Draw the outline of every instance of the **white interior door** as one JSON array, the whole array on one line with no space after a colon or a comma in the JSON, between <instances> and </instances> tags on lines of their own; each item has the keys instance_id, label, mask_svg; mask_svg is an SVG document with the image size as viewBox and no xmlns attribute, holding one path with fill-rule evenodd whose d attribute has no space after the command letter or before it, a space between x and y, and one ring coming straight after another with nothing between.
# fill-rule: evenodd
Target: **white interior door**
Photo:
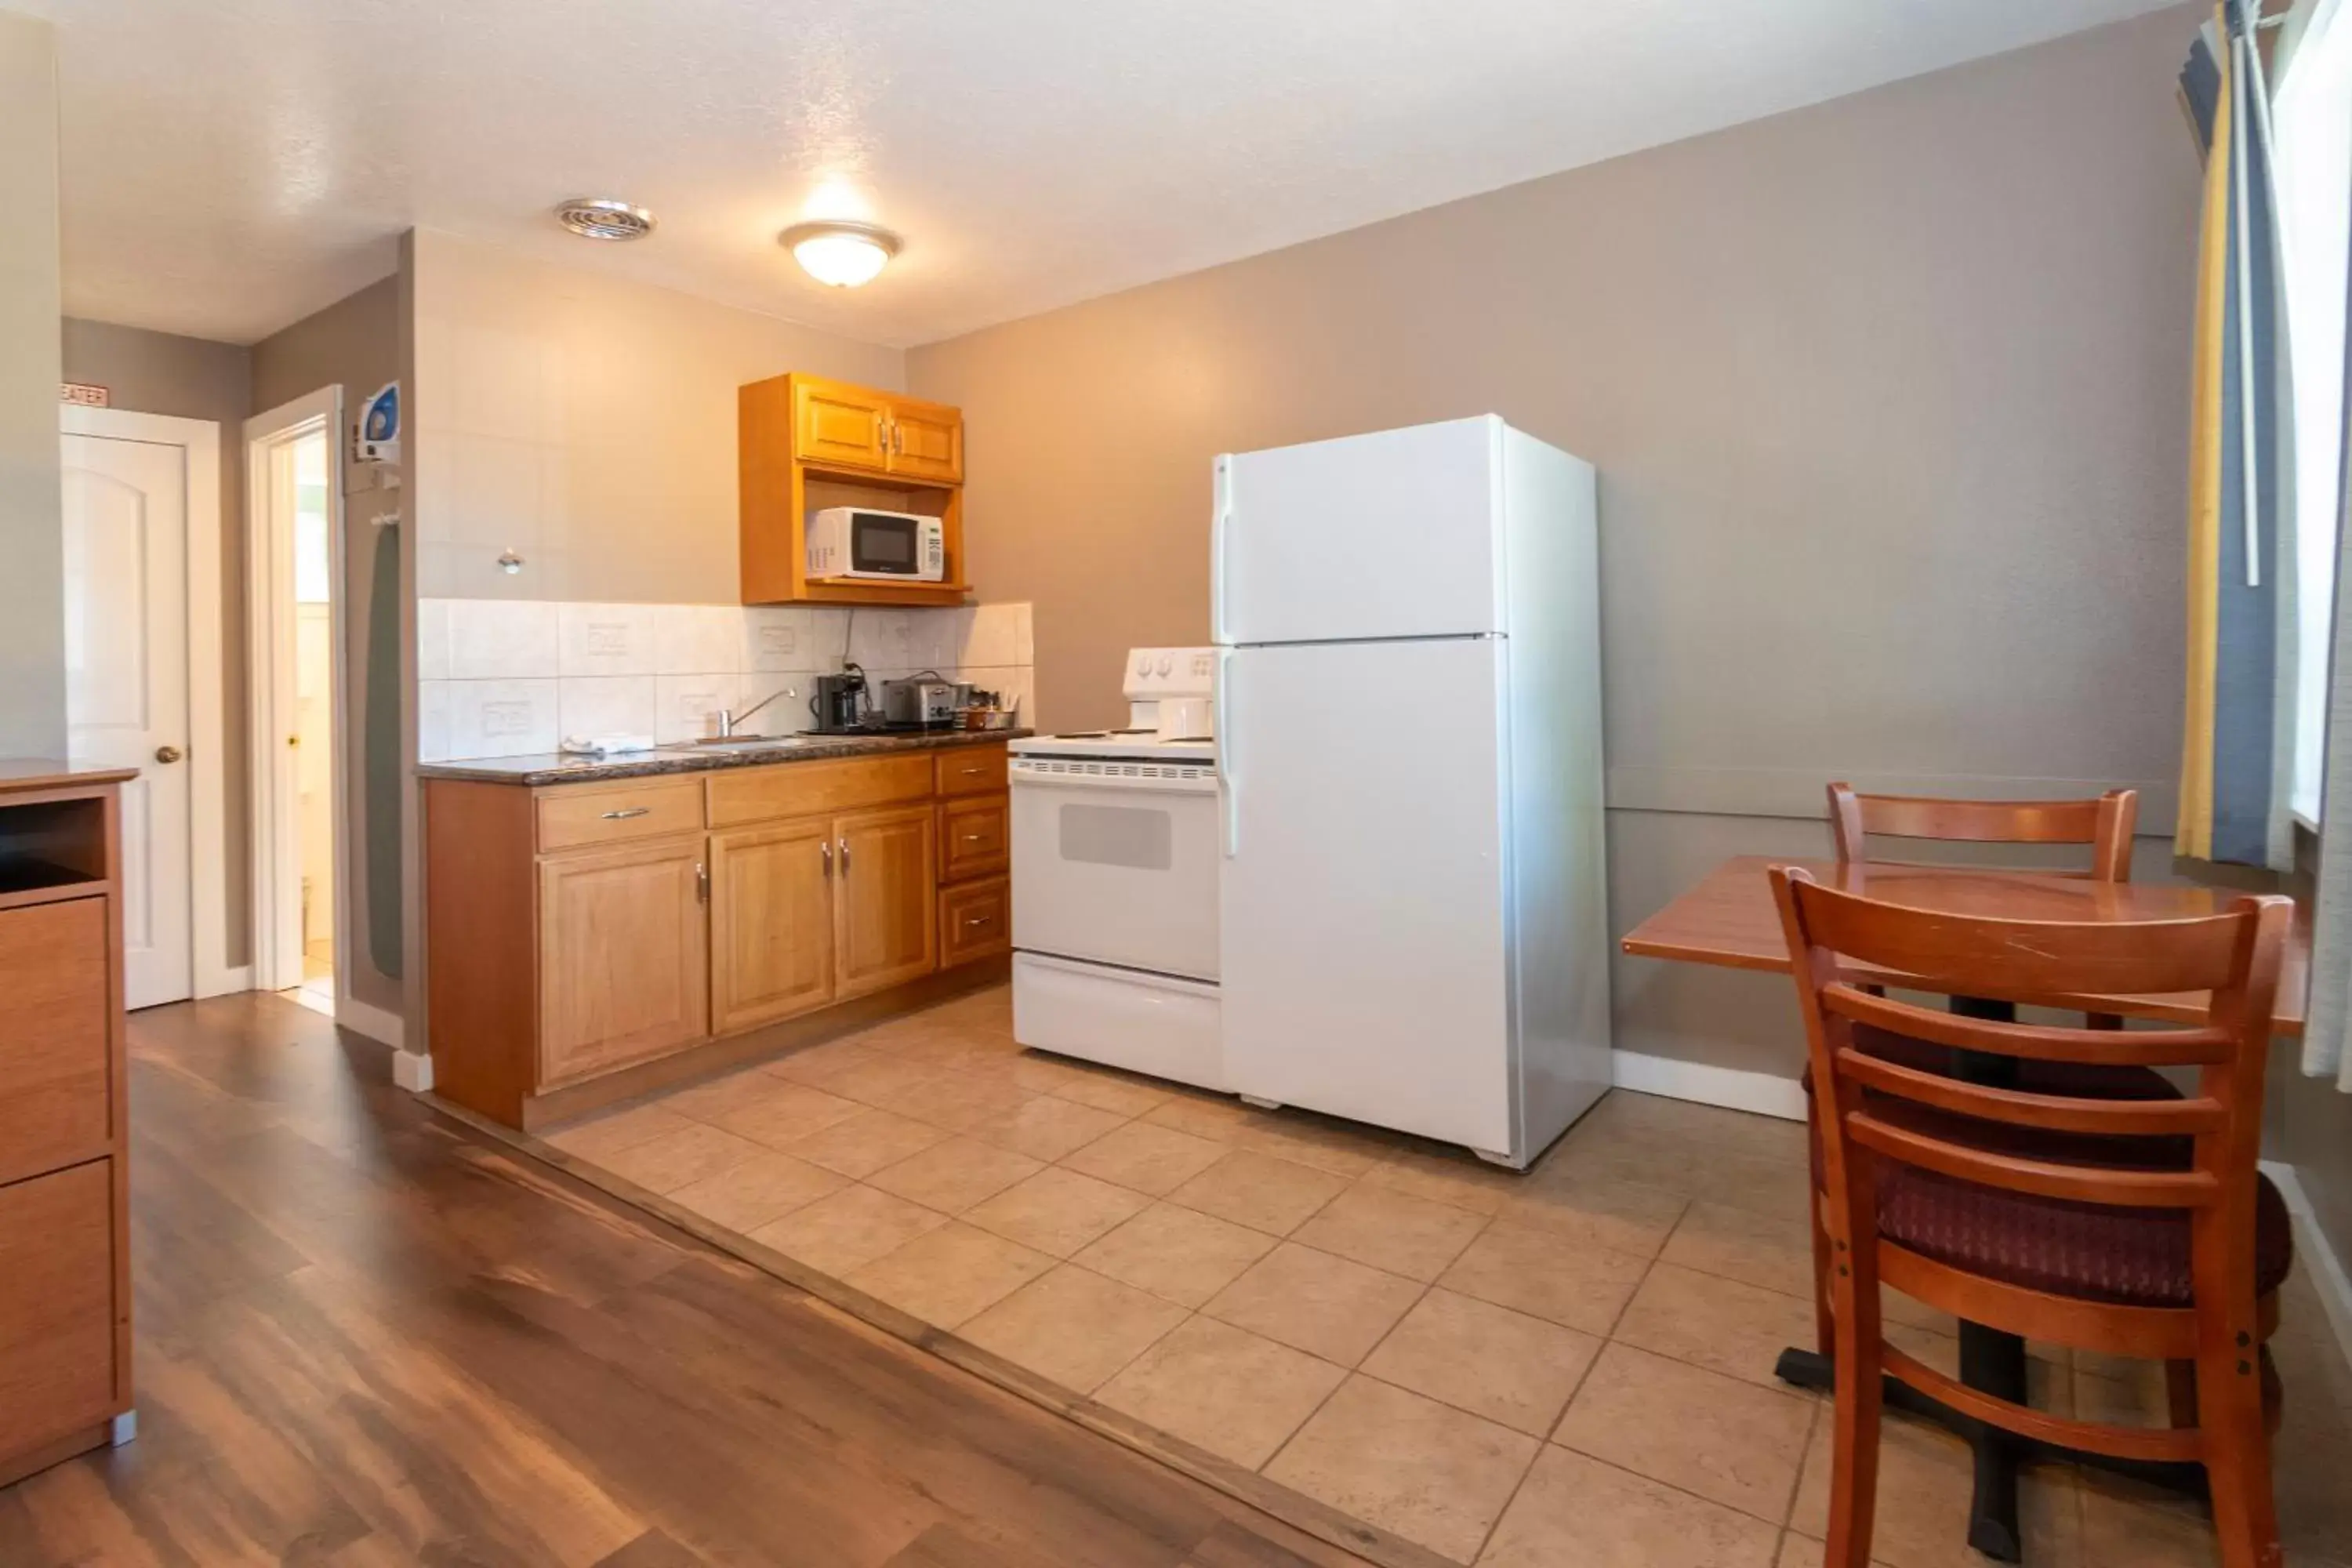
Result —
<instances>
[{"instance_id":1,"label":"white interior door","mask_svg":"<svg viewBox=\"0 0 2352 1568\"><path fill-rule=\"evenodd\" d=\"M77 767L137 767L140 776L121 785L125 990L131 1008L184 999L194 994L188 683L187 449L182 446L69 433L62 437L69 762Z\"/></svg>"},{"instance_id":2,"label":"white interior door","mask_svg":"<svg viewBox=\"0 0 2352 1568\"><path fill-rule=\"evenodd\" d=\"M1226 1075L1235 1091L1502 1153L1511 1152L1512 1065L1505 922L1507 873L1500 773L1504 640L1486 638L1244 648L1225 655L1218 718L1228 820L1221 889L1220 950Z\"/></svg>"},{"instance_id":3,"label":"white interior door","mask_svg":"<svg viewBox=\"0 0 2352 1568\"><path fill-rule=\"evenodd\" d=\"M1231 645L1474 636L1502 630L1497 479L1504 426L1492 416L1218 458L1212 545L1212 640Z\"/></svg>"}]
</instances>

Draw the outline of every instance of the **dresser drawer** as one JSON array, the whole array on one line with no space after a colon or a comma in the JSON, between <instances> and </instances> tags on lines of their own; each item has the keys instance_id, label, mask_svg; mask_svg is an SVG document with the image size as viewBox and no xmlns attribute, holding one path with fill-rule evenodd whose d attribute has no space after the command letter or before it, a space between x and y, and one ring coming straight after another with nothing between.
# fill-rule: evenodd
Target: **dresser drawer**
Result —
<instances>
[{"instance_id":1,"label":"dresser drawer","mask_svg":"<svg viewBox=\"0 0 2352 1568\"><path fill-rule=\"evenodd\" d=\"M931 758L919 752L877 757L793 763L713 773L709 779L710 825L716 828L734 827L765 820L812 816L922 798L932 793Z\"/></svg>"},{"instance_id":2,"label":"dresser drawer","mask_svg":"<svg viewBox=\"0 0 2352 1568\"><path fill-rule=\"evenodd\" d=\"M1007 789L1007 752L1003 743L946 748L937 757L937 794L947 796L990 794Z\"/></svg>"},{"instance_id":3,"label":"dresser drawer","mask_svg":"<svg viewBox=\"0 0 2352 1568\"><path fill-rule=\"evenodd\" d=\"M940 880L949 882L1004 871L1009 867L1009 816L1007 796L1000 795L949 800L940 805Z\"/></svg>"},{"instance_id":4,"label":"dresser drawer","mask_svg":"<svg viewBox=\"0 0 2352 1568\"><path fill-rule=\"evenodd\" d=\"M635 780L610 785L559 785L539 795L536 801L537 848L542 853L587 846L609 844L700 830L704 826L702 782L695 777L649 781Z\"/></svg>"},{"instance_id":5,"label":"dresser drawer","mask_svg":"<svg viewBox=\"0 0 2352 1568\"><path fill-rule=\"evenodd\" d=\"M0 1292L0 1462L104 1421L118 1411L117 1322L129 1305L116 1296L116 1214L111 1160L101 1159L0 1188L0 1277L8 1287Z\"/></svg>"},{"instance_id":6,"label":"dresser drawer","mask_svg":"<svg viewBox=\"0 0 2352 1568\"><path fill-rule=\"evenodd\" d=\"M110 899L94 897L0 911L0 995L5 995L8 1023L0 1029L0 1184L96 1158L108 1152L112 1141L112 1043L109 1026L116 1003L108 968Z\"/></svg>"},{"instance_id":7,"label":"dresser drawer","mask_svg":"<svg viewBox=\"0 0 2352 1568\"><path fill-rule=\"evenodd\" d=\"M998 877L942 889L939 895L940 928L940 966L944 969L1010 950L1010 916L1009 879Z\"/></svg>"}]
</instances>

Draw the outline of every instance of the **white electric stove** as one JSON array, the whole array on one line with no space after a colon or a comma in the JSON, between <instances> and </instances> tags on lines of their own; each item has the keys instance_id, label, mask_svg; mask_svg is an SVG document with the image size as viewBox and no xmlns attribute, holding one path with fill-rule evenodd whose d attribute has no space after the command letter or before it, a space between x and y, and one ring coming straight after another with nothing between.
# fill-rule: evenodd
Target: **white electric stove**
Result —
<instances>
[{"instance_id":1,"label":"white electric stove","mask_svg":"<svg viewBox=\"0 0 2352 1568\"><path fill-rule=\"evenodd\" d=\"M1219 787L1211 701L1215 671L1213 648L1131 649L1123 688L1131 708L1126 729L1015 739L1009 746L1013 812L1014 1036L1024 1045L1213 1089L1226 1089L1218 1007Z\"/></svg>"}]
</instances>

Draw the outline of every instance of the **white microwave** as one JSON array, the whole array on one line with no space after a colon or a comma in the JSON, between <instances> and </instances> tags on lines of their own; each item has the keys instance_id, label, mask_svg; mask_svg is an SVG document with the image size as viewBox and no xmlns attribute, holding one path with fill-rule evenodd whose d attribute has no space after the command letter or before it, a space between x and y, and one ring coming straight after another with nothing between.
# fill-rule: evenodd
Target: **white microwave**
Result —
<instances>
[{"instance_id":1,"label":"white microwave","mask_svg":"<svg viewBox=\"0 0 2352 1568\"><path fill-rule=\"evenodd\" d=\"M944 527L940 518L838 506L811 512L806 533L805 574L812 578L889 579L933 582L945 581Z\"/></svg>"}]
</instances>

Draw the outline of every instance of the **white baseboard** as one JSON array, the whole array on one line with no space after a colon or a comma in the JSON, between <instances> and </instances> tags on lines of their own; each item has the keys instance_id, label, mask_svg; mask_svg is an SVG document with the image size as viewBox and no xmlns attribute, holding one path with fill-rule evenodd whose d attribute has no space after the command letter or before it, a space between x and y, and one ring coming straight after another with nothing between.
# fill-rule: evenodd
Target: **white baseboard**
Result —
<instances>
[{"instance_id":1,"label":"white baseboard","mask_svg":"<svg viewBox=\"0 0 2352 1568\"><path fill-rule=\"evenodd\" d=\"M434 1086L433 1058L424 1053L395 1049L393 1055L394 1075L396 1086L411 1093L429 1093Z\"/></svg>"},{"instance_id":2,"label":"white baseboard","mask_svg":"<svg viewBox=\"0 0 2352 1568\"><path fill-rule=\"evenodd\" d=\"M1614 1082L1618 1088L1801 1121L1807 1119L1806 1100L1798 1080L1771 1074L1718 1067L1622 1050L1613 1051Z\"/></svg>"},{"instance_id":3,"label":"white baseboard","mask_svg":"<svg viewBox=\"0 0 2352 1568\"><path fill-rule=\"evenodd\" d=\"M405 1025L400 1015L344 996L338 996L335 1006L335 1017L339 1026L398 1050L403 1048Z\"/></svg>"},{"instance_id":4,"label":"white baseboard","mask_svg":"<svg viewBox=\"0 0 2352 1568\"><path fill-rule=\"evenodd\" d=\"M2294 1166L2284 1162L2263 1161L2260 1168L2276 1185L2295 1222L2295 1258L2308 1274L2322 1302L2340 1351L2348 1364L2352 1364L2352 1277L2323 1234L2308 1197L2302 1187Z\"/></svg>"}]
</instances>

